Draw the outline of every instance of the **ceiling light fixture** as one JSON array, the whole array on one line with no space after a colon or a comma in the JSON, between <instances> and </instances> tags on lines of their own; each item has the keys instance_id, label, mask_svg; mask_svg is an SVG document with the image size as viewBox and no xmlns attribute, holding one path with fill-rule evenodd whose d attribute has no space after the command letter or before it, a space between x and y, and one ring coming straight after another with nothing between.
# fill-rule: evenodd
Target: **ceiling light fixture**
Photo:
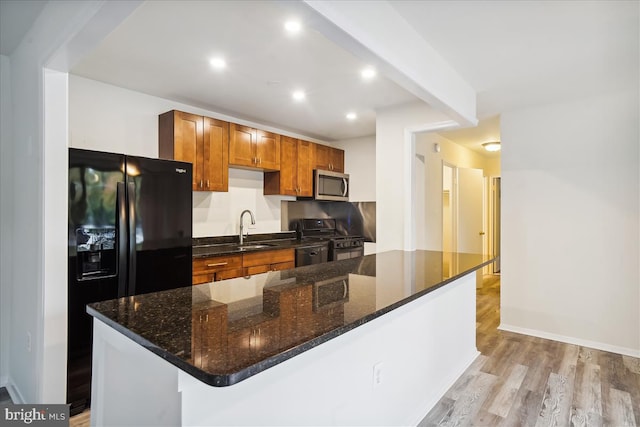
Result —
<instances>
[{"instance_id":1,"label":"ceiling light fixture","mask_svg":"<svg viewBox=\"0 0 640 427\"><path fill-rule=\"evenodd\" d=\"M223 58L219 57L215 57L217 58L212 58L210 61L210 65L214 68L220 70L226 68L226 62Z\"/></svg>"},{"instance_id":2,"label":"ceiling light fixture","mask_svg":"<svg viewBox=\"0 0 640 427\"><path fill-rule=\"evenodd\" d=\"M493 141L491 142L483 143L482 146L486 151L493 152L498 151L501 149L501 145L500 141Z\"/></svg>"},{"instance_id":3,"label":"ceiling light fixture","mask_svg":"<svg viewBox=\"0 0 640 427\"><path fill-rule=\"evenodd\" d=\"M300 22L291 20L292 21L289 21L285 22L284 27L287 32L291 34L295 34L300 32L302 27L301 26Z\"/></svg>"},{"instance_id":4,"label":"ceiling light fixture","mask_svg":"<svg viewBox=\"0 0 640 427\"><path fill-rule=\"evenodd\" d=\"M292 93L292 98L297 101L301 101L305 99L306 95L304 91L300 90L297 90Z\"/></svg>"},{"instance_id":5,"label":"ceiling light fixture","mask_svg":"<svg viewBox=\"0 0 640 427\"><path fill-rule=\"evenodd\" d=\"M364 68L361 72L361 75L364 80L370 80L374 77L376 76L376 71L375 69L371 67L366 67L368 68Z\"/></svg>"},{"instance_id":6,"label":"ceiling light fixture","mask_svg":"<svg viewBox=\"0 0 640 427\"><path fill-rule=\"evenodd\" d=\"M353 121L353 120L357 119L357 114L354 112L350 112L346 114L346 118L349 120Z\"/></svg>"}]
</instances>

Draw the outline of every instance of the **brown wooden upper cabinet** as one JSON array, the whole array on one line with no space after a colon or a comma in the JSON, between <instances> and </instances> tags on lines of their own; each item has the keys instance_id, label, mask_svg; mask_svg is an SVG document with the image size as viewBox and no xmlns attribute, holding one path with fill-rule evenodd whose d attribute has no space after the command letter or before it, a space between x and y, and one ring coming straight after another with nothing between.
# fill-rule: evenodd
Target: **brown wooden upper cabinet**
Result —
<instances>
[{"instance_id":1,"label":"brown wooden upper cabinet","mask_svg":"<svg viewBox=\"0 0 640 427\"><path fill-rule=\"evenodd\" d=\"M281 136L280 163L280 171L276 172L265 172L264 179L264 194L269 195L278 194L305 197L311 197L313 194L313 167L315 164L315 155L314 144L310 142L286 136Z\"/></svg>"},{"instance_id":2,"label":"brown wooden upper cabinet","mask_svg":"<svg viewBox=\"0 0 640 427\"><path fill-rule=\"evenodd\" d=\"M315 158L316 160L314 169L318 169L339 172L344 172L344 151L339 149L319 144L315 144L315 152L316 150Z\"/></svg>"},{"instance_id":3,"label":"brown wooden upper cabinet","mask_svg":"<svg viewBox=\"0 0 640 427\"><path fill-rule=\"evenodd\" d=\"M233 166L238 166L256 169L269 170L276 171L280 169L280 153L281 135L237 124L231 123L230 128L229 151L229 164Z\"/></svg>"},{"instance_id":4,"label":"brown wooden upper cabinet","mask_svg":"<svg viewBox=\"0 0 640 427\"><path fill-rule=\"evenodd\" d=\"M159 154L160 158L189 162L193 164L193 178L192 187L194 191L228 191L228 151L229 123L224 121L183 112L173 110L159 115Z\"/></svg>"}]
</instances>

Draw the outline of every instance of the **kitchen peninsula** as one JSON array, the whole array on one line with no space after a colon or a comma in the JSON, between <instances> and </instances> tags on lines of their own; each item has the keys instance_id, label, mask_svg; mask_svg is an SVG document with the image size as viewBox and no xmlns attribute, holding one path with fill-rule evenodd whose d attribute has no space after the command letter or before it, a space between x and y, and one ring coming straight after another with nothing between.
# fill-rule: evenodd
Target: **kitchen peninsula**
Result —
<instances>
[{"instance_id":1,"label":"kitchen peninsula","mask_svg":"<svg viewBox=\"0 0 640 427\"><path fill-rule=\"evenodd\" d=\"M92 304L86 309L94 318L93 380L92 385L92 425L383 425L416 424L478 355L475 343L475 271L495 260L484 255L425 251L392 251L368 256L274 272Z\"/></svg>"}]
</instances>

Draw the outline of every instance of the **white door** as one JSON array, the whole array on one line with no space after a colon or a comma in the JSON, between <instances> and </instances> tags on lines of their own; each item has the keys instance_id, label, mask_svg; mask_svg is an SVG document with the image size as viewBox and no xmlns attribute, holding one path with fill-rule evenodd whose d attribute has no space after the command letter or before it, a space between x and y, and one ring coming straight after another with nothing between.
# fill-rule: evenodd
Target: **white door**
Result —
<instances>
[{"instance_id":1,"label":"white door","mask_svg":"<svg viewBox=\"0 0 640 427\"><path fill-rule=\"evenodd\" d=\"M474 169L458 168L458 196L457 203L458 209L457 248L457 252L468 253L483 253L483 239L484 235L483 224L483 171L480 169Z\"/></svg>"}]
</instances>

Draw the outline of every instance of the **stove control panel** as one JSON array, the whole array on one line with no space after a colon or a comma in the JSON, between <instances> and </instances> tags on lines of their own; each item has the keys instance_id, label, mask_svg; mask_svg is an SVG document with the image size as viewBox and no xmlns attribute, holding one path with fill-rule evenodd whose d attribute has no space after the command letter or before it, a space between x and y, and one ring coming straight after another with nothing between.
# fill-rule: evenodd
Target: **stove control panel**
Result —
<instances>
[{"instance_id":1,"label":"stove control panel","mask_svg":"<svg viewBox=\"0 0 640 427\"><path fill-rule=\"evenodd\" d=\"M346 239L342 240L335 240L334 243L334 247L337 248L344 248L359 247L363 246L363 241L360 239Z\"/></svg>"}]
</instances>

